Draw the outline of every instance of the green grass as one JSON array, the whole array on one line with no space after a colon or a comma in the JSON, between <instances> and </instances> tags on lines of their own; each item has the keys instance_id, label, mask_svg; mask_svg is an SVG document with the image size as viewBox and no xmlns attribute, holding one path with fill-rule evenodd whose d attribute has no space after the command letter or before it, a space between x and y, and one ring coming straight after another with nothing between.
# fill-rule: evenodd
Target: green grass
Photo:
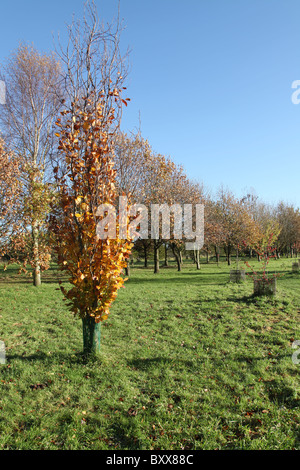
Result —
<instances>
[{"instance_id":1,"label":"green grass","mask_svg":"<svg viewBox=\"0 0 300 470\"><path fill-rule=\"evenodd\" d=\"M251 279L240 285L229 283L229 268L224 264L203 264L200 272L190 263L179 274L174 267L162 269L157 276L139 266L133 268L125 289L121 289L109 319L101 327L101 354L99 358L87 359L82 356L82 337L81 322L67 311L57 286L53 269L45 273L43 286L37 290L25 276L18 277L13 266L0 275L0 339L6 344L7 363L0 366L0 449L69 449L175 450L220 449L299 449L299 364L292 363L292 341L299 339L300 275L291 271L292 260L272 261L271 268L286 274L278 280L278 292L275 298L254 298Z\"/></svg>"}]
</instances>

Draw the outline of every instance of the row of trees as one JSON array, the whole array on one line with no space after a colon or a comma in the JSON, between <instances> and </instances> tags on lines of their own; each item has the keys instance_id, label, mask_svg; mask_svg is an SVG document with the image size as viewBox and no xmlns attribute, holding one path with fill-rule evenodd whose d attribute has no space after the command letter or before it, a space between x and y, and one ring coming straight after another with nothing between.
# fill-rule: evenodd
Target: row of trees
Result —
<instances>
[{"instance_id":1,"label":"row of trees","mask_svg":"<svg viewBox=\"0 0 300 470\"><path fill-rule=\"evenodd\" d=\"M114 147L114 158L115 182L118 194L128 195L132 203L139 203L150 208L152 204L166 204L170 207L174 204L203 204L205 208L205 243L202 250L208 257L214 256L218 262L220 255L224 253L229 265L233 256L242 251L251 255L257 247L263 245L272 232L277 255L297 256L300 241L300 214L297 208L282 202L275 206L267 205L252 194L239 199L231 191L220 188L215 198L207 192L202 184L190 180L181 166L177 165L169 158L155 153L147 140L138 133L129 136L119 131L115 134ZM1 209L1 246L6 249L6 256L12 261L20 261L24 270L29 263L33 268L34 285L40 285L40 271L48 268L51 252L47 222L51 204L56 197L56 183L50 179L46 183L37 167L36 159L31 167L26 158L24 166L19 164L24 159L15 151L8 150L3 139L0 143L1 163L0 173ZM149 238L136 240L134 250L139 257L143 258L147 268L150 255L154 257L154 271L158 272L160 263L159 252L171 253L176 259L178 270L181 270L186 239L176 240L171 230L170 236L166 239L161 232L158 239L151 239L150 218L149 223ZM56 160L55 174L65 175L68 168ZM190 253L199 269L200 252ZM166 255L162 263L167 264ZM74 108L72 120L76 114Z\"/></svg>"},{"instance_id":2,"label":"row of trees","mask_svg":"<svg viewBox=\"0 0 300 470\"><path fill-rule=\"evenodd\" d=\"M132 135L118 134L115 156L119 192L130 193L133 200L148 206L150 212L150 205L167 203L170 208L174 204L203 204L205 208L204 228L205 240L202 251L207 257L214 256L218 262L221 254L225 254L228 264L231 265L232 255L236 256L243 252L251 256L268 242L271 234L273 243L276 247L276 255L297 256L300 245L300 214L299 209L283 202L273 206L265 203L253 194L248 194L241 198L236 196L229 189L219 188L216 195L209 193L203 185L188 178L182 167L174 163L171 159L155 153L147 140L139 133ZM140 258L144 258L147 267L150 252L154 257L154 272L158 271L159 267L158 256L158 249L164 245L164 252L169 250L176 259L178 270L181 269L186 239L177 240L171 232L171 237L154 240L149 239L136 241L134 250ZM189 254L194 260L198 269L200 268L200 254L198 250ZM167 257L163 258L162 263L167 264Z\"/></svg>"}]
</instances>

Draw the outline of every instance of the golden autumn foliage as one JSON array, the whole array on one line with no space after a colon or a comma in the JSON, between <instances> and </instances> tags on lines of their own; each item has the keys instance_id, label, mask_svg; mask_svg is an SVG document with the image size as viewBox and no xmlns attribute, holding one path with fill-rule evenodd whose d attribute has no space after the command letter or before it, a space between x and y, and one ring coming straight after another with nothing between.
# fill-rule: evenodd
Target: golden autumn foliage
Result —
<instances>
[{"instance_id":1,"label":"golden autumn foliage","mask_svg":"<svg viewBox=\"0 0 300 470\"><path fill-rule=\"evenodd\" d=\"M7 246L10 240L12 234L14 234L19 221L21 206L22 185L20 179L20 168L19 163L13 152L9 151L4 142L0 137L0 229L1 253L5 254L7 250Z\"/></svg>"},{"instance_id":2,"label":"golden autumn foliage","mask_svg":"<svg viewBox=\"0 0 300 470\"><path fill-rule=\"evenodd\" d=\"M106 319L109 314L111 304L116 297L118 289L122 287L124 282L123 271L126 266L132 246L131 241L118 238L119 226L116 222L116 238L99 237L97 231L98 224L107 214L99 215L99 205L106 204L116 207L118 194L115 185L116 173L114 169L111 136L108 131L114 120L114 109L105 118L104 99L95 106L85 98L84 112L79 103L73 103L72 110L62 112L62 120L56 121L59 128L59 149L65 160L66 174L62 177L56 177L59 191L59 203L53 208L50 221L54 245L61 270L67 273L72 287L68 290L60 283L61 289L72 312L82 318L94 318L96 324Z\"/></svg>"},{"instance_id":3,"label":"golden autumn foliage","mask_svg":"<svg viewBox=\"0 0 300 470\"><path fill-rule=\"evenodd\" d=\"M37 177L38 170L27 169L24 160L6 147L4 141L0 138L0 243L1 255L6 258L5 270L7 264L17 263L20 267L19 273L23 272L27 274L27 266L29 265L34 268L38 258L39 269L43 271L49 268L49 262L51 258L50 252L50 248L47 242L47 233L43 228L43 224L49 210L52 193L50 186L40 182L38 175ZM27 230L33 220L39 228L39 249L36 253L32 235ZM28 179L24 182L24 174Z\"/></svg>"}]
</instances>

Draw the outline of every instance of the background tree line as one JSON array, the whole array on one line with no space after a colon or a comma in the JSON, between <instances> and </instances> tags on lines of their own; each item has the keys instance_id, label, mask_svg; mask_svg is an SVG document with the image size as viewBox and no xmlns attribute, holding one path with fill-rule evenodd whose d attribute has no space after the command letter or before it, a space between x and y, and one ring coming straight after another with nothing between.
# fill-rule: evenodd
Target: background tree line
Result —
<instances>
[{"instance_id":1,"label":"background tree line","mask_svg":"<svg viewBox=\"0 0 300 470\"><path fill-rule=\"evenodd\" d=\"M37 50L33 45L21 44L0 67L0 79L6 82L6 105L0 108L0 242L2 258L8 263L17 262L24 272L31 266L34 286L39 286L41 282L41 272L49 268L50 260L56 261L57 257L50 241L52 235L49 220L61 195L57 178L64 178L70 169L61 145L61 129L70 134L75 132L79 113L90 116L97 115L97 132L110 121L109 131L105 132L110 160L114 164L116 192L120 195L127 195L132 203L141 203L150 209L151 204L203 204L205 208L205 243L201 251L185 252L185 239L176 240L172 224L170 237L151 239L151 228L149 224L149 239L139 239L135 241L131 259L142 259L146 268L153 258L154 272L158 272L161 265L168 266L170 254L176 261L177 269L181 270L186 257L192 258L196 268L200 269L200 256L205 255L207 262L213 257L218 262L223 255L230 265L233 256L237 258L242 255L255 256L259 246L263 246L272 234L277 256L297 256L300 248L300 209L284 202L271 206L252 193L239 198L229 189L219 188L216 194L211 194L202 183L192 180L186 173L183 167L175 163L170 156L162 155L153 150L148 140L143 137L140 131L127 134L121 131L122 104L127 106L128 99L123 98L128 70L128 53L122 54L120 50L120 38L122 27L118 18L115 23L106 26L100 25L94 3L88 2L84 19L72 23L68 28L68 41L66 47L59 44L54 52L44 53ZM70 123L66 126L66 108ZM130 259L125 270L130 271ZM114 119L110 120L113 111Z\"/></svg>"}]
</instances>

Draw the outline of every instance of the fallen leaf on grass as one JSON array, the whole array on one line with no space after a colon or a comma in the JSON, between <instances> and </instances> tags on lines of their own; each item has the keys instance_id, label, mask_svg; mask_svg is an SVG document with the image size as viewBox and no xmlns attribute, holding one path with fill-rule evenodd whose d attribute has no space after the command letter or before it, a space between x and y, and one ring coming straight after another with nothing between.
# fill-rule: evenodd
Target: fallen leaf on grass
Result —
<instances>
[{"instance_id":1,"label":"fallen leaf on grass","mask_svg":"<svg viewBox=\"0 0 300 470\"><path fill-rule=\"evenodd\" d=\"M137 410L132 407L128 410L128 415L131 416L136 416L137 414Z\"/></svg>"},{"instance_id":2,"label":"fallen leaf on grass","mask_svg":"<svg viewBox=\"0 0 300 470\"><path fill-rule=\"evenodd\" d=\"M47 383L43 384L38 384L30 385L31 390L40 390L45 388L49 386L48 385Z\"/></svg>"}]
</instances>

